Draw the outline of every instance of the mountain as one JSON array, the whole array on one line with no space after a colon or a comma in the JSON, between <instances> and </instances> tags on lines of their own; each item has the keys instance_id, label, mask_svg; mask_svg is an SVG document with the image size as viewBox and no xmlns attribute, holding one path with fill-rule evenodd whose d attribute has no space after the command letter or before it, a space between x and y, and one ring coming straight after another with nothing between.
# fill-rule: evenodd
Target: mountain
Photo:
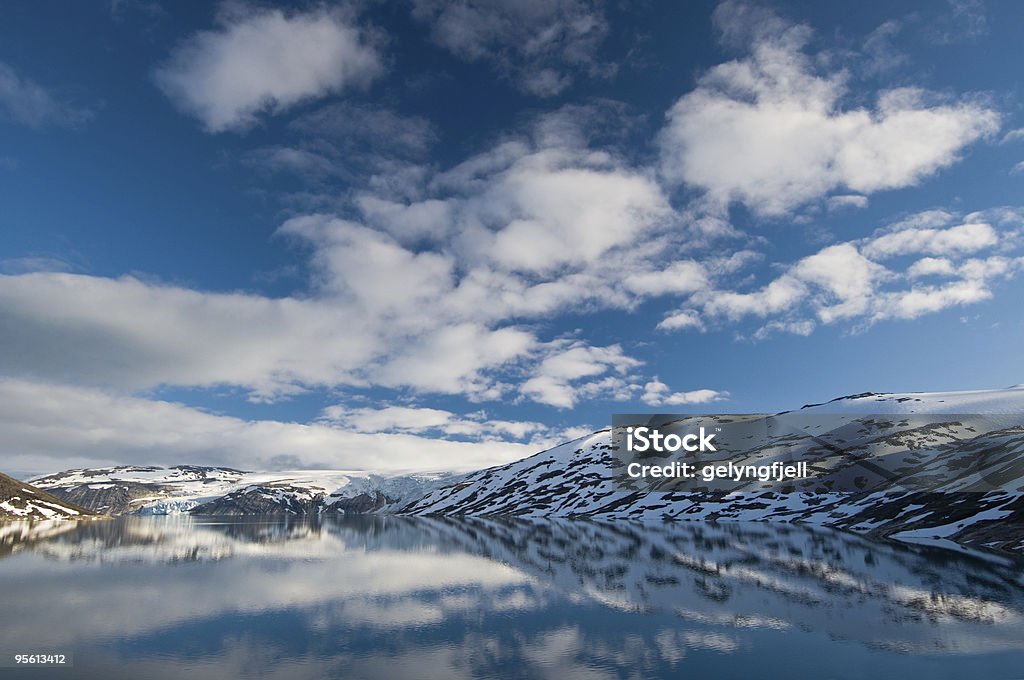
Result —
<instances>
[{"instance_id":1,"label":"mountain","mask_svg":"<svg viewBox=\"0 0 1024 680\"><path fill-rule=\"evenodd\" d=\"M698 465L731 466L737 470L806 463L809 474L797 480L749 477L678 480L629 478L621 428L602 430L519 461L464 475L380 475L363 472L309 471L262 473L198 466L154 467L129 466L62 472L32 482L68 502L109 514L258 514L385 513L439 516L593 517L614 520L749 520L831 526L872 537L977 552L1024 556L1024 385L1002 390L935 393L857 394L779 414L660 417L661 431L685 434L703 426L713 433L716 450L681 457ZM635 461L660 466L670 459L649 456Z\"/></svg>"},{"instance_id":2,"label":"mountain","mask_svg":"<svg viewBox=\"0 0 1024 680\"><path fill-rule=\"evenodd\" d=\"M718 451L695 462L743 466L806 462L812 474L801 480L721 482L664 480L639 482L624 475L626 462L613 430L603 430L517 462L472 473L454 483L434 489L400 509L402 513L424 515L555 517L661 520L746 520L803 523L836 527L876 537L963 549L1024 555L1024 386L1001 390L963 392L853 395L784 414L690 417L663 423L668 431L689 432L703 424L716 430ZM654 458L642 462L662 465L666 461Z\"/></svg>"},{"instance_id":3,"label":"mountain","mask_svg":"<svg viewBox=\"0 0 1024 680\"><path fill-rule=\"evenodd\" d=\"M34 484L61 498L93 510L114 515L133 514L161 514L247 515L273 513L304 515L332 512L364 513L386 510L398 503L406 503L422 495L432 487L450 479L446 474L392 475L337 471L249 472L229 468L183 465L174 467L130 466L71 470L33 480Z\"/></svg>"},{"instance_id":4,"label":"mountain","mask_svg":"<svg viewBox=\"0 0 1024 680\"><path fill-rule=\"evenodd\" d=\"M0 520L40 520L89 517L96 514L73 503L68 502L34 486L0 473Z\"/></svg>"}]
</instances>

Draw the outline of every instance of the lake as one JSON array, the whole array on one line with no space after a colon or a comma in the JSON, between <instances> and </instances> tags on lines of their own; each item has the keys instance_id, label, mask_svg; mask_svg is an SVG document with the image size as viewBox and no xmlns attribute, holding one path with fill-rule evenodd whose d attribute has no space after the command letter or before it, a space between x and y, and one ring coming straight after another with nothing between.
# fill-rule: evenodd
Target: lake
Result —
<instances>
[{"instance_id":1,"label":"lake","mask_svg":"<svg viewBox=\"0 0 1024 680\"><path fill-rule=\"evenodd\" d=\"M0 668L1 678L235 678L618 678L1016 678L1024 677L1024 586L1021 565L923 547L878 542L835 531L790 525L717 523L640 524L631 522L470 520L392 517L226 519L174 516L90 522L0 526L0 575L4 616L0 645L6 664L14 653L66 653L74 666L62 668Z\"/></svg>"}]
</instances>

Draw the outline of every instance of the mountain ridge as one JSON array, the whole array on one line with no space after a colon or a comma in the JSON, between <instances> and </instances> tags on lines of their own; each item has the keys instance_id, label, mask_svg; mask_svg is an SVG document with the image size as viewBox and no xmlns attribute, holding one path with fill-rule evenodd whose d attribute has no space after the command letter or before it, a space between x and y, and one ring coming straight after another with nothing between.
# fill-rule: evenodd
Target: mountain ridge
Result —
<instances>
[{"instance_id":1,"label":"mountain ridge","mask_svg":"<svg viewBox=\"0 0 1024 680\"><path fill-rule=\"evenodd\" d=\"M1003 389L926 393L860 393L778 414L735 416L682 416L675 427L712 419L728 445L716 462L743 465L798 459L812 461L816 477L793 483L747 481L729 488L714 484L642 487L625 480L611 427L511 463L460 475L377 475L365 472L311 471L256 473L227 468L127 466L63 472L33 481L51 493L94 510L116 514L200 514L237 515L271 513L305 515L336 512L474 516L569 517L646 520L770 521L830 526L873 537L1024 557L1024 386Z\"/></svg>"},{"instance_id":2,"label":"mountain ridge","mask_svg":"<svg viewBox=\"0 0 1024 680\"><path fill-rule=\"evenodd\" d=\"M742 444L745 430L739 429L733 438L737 450L718 459L748 465L782 459L812 461L819 475L802 486L751 482L727 491L708 485L641 489L622 482L622 463L608 429L515 462L468 474L459 483L432 490L399 512L420 515L552 517L596 516L610 519L779 521L830 526L880 538L937 545L955 549L1024 556L1024 388L932 393L862 393L782 414L748 417L763 433L749 445ZM726 430L750 426L733 417L716 417ZM865 484L864 492L851 487L850 482ZM784 427L787 420L805 428ZM810 429L824 425L825 431L812 433ZM832 492L846 483L847 492Z\"/></svg>"},{"instance_id":3,"label":"mountain ridge","mask_svg":"<svg viewBox=\"0 0 1024 680\"><path fill-rule=\"evenodd\" d=\"M179 514L184 513L214 515L287 514L304 515L325 512L373 512L386 510L396 503L407 501L452 477L446 473L397 475L382 475L362 471L312 470L269 472L244 471L232 468L180 465L171 467L153 466L121 466L70 470L34 479L34 483L56 495L94 510L115 515L132 514Z\"/></svg>"}]
</instances>

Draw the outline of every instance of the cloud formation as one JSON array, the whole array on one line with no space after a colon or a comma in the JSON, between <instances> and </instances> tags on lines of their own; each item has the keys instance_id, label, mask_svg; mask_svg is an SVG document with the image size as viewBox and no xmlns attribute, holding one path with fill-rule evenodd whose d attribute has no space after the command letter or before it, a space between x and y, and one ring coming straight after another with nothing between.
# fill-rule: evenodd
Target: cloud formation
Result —
<instances>
[{"instance_id":1,"label":"cloud formation","mask_svg":"<svg viewBox=\"0 0 1024 680\"><path fill-rule=\"evenodd\" d=\"M370 432L339 426L329 420L308 424L264 420L254 421L219 415L171 402L139 398L92 389L2 377L0 381L0 450L4 451L5 470L43 472L135 462L161 465L202 464L266 470L305 468L393 472L443 470L465 471L515 460L535 452L533 445L492 440L457 441L407 432Z\"/></svg>"},{"instance_id":2,"label":"cloud formation","mask_svg":"<svg viewBox=\"0 0 1024 680\"><path fill-rule=\"evenodd\" d=\"M932 210L913 215L876 232L870 237L830 245L785 267L783 272L755 290L740 290L723 286L724 279L689 296L689 304L667 315L658 327L667 330L705 329L707 323L738 322L748 318L764 319L766 323L751 336L759 341L779 332L808 336L818 324L829 325L846 320L855 331L886 319L912 319L952 307L978 303L992 298L995 283L1012 278L1024 268L1024 256L1019 254L1024 211L1004 208L969 214L960 219L952 213Z\"/></svg>"},{"instance_id":3,"label":"cloud formation","mask_svg":"<svg viewBox=\"0 0 1024 680\"><path fill-rule=\"evenodd\" d=\"M728 393L710 389L701 389L684 392L672 392L669 386L656 377L644 385L644 391L641 397L641 401L651 407L706 404L722 400L728 397Z\"/></svg>"},{"instance_id":4,"label":"cloud formation","mask_svg":"<svg viewBox=\"0 0 1024 680\"><path fill-rule=\"evenodd\" d=\"M558 348L541 361L533 377L523 383L520 392L540 403L561 408L570 408L575 405L581 391L578 386L580 381L606 376L603 380L589 384L614 396L617 391L631 392L629 385L622 376L629 376L629 371L638 367L642 363L624 354L620 346L592 347L580 342L573 342Z\"/></svg>"},{"instance_id":5,"label":"cloud formation","mask_svg":"<svg viewBox=\"0 0 1024 680\"><path fill-rule=\"evenodd\" d=\"M115 279L48 271L0 277L0 338L8 349L0 359L3 374L134 391L167 385L211 388L223 385L242 387L254 400L272 400L312 388L376 388L461 396L472 401L525 400L565 409L596 397L608 400L656 399L643 365L624 344L594 343L548 324L565 314L634 309L648 300L663 299L668 311L656 327L663 332L704 332L755 320L761 324L750 337L763 340L778 332L808 335L818 326L845 322L855 330L885 319L904 319L989 299L995 284L1018 271L1019 210L1004 210L958 218L944 211L926 211L906 218L867 238L833 243L788 264L769 280L752 286L749 268L764 258L743 239L709 237L690 211L675 209L653 174L606 150L589 146L587 130L568 128L564 114L544 115L533 127L447 169L424 171L397 193L371 185L353 195L351 220L334 214L305 214L286 220L277 232L308 254L308 287L283 296L193 290L126 277ZM710 393L687 389L658 396L660 403L684 403Z\"/></svg>"},{"instance_id":6,"label":"cloud formation","mask_svg":"<svg viewBox=\"0 0 1024 680\"><path fill-rule=\"evenodd\" d=\"M946 101L917 87L882 90L872 108L843 108L848 76L843 70L822 74L806 51L811 29L802 25L790 26L776 17L753 12L748 4L726 1L714 13L716 23L728 42L750 41L749 55L713 67L700 78L696 89L678 99L667 114L667 124L660 137L662 171L667 180L704 189L710 199L723 207L737 201L761 216L779 216L835 191L865 193L911 186L955 162L966 146L999 130L1000 114L982 103L968 99Z\"/></svg>"},{"instance_id":7,"label":"cloud formation","mask_svg":"<svg viewBox=\"0 0 1024 680\"><path fill-rule=\"evenodd\" d=\"M516 442L481 436L462 441L414 431L367 431L326 420L308 424L263 420L253 421L213 414L171 402L65 385L4 378L0 380L0 450L4 451L4 470L55 471L76 467L95 467L132 461L140 464L179 465L183 462L267 470L302 468L394 472L443 470L466 471L513 461L536 452L536 442ZM523 438L516 431L511 438Z\"/></svg>"},{"instance_id":8,"label":"cloud formation","mask_svg":"<svg viewBox=\"0 0 1024 680\"><path fill-rule=\"evenodd\" d=\"M277 298L251 293L200 291L127 277L115 279L50 271L0 277L0 338L8 349L0 360L2 374L129 390L150 389L165 385L211 388L223 385L241 387L255 400L274 400L303 390L334 387L408 389L415 393L459 395L474 401L527 400L566 409L585 399L629 400L642 390L641 364L620 344L599 345L551 330L544 323L570 310L628 309L648 298L692 294L707 288L712 271L728 271L725 264L677 258L687 231L654 178L610 153L582 146L585 134L550 135L552 121L546 117L525 137L508 140L449 169L422 177L414 200L367 190L355 197L359 221L330 214L306 214L284 221L277 233L308 253L308 289ZM287 158L306 165L308 157Z\"/></svg>"},{"instance_id":9,"label":"cloud formation","mask_svg":"<svg viewBox=\"0 0 1024 680\"><path fill-rule=\"evenodd\" d=\"M255 123L260 115L279 113L297 104L351 88L363 87L384 71L382 58L363 33L339 13L326 10L289 14L276 10L241 9L221 17L219 29L198 32L179 44L168 59L155 73L156 85L183 111L198 118L210 133L243 129Z\"/></svg>"},{"instance_id":10,"label":"cloud formation","mask_svg":"<svg viewBox=\"0 0 1024 680\"><path fill-rule=\"evenodd\" d=\"M269 466L285 460L332 467L429 468L452 458L465 468L508 460L570 433L534 420L512 422L483 412L460 413L450 403L531 403L564 411L597 399L663 407L711 404L731 398L719 385L667 385L642 360L644 334L732 332L760 342L782 333L808 336L826 325L857 332L884 320L904 320L984 301L1024 267L1020 246L1024 212L1016 208L961 215L935 209L913 214L872 233L875 221L853 234L796 245L780 258L765 240L730 223L730 204L741 203L757 227L808 205L800 217L855 221L878 191L914 185L961 159L969 145L998 131L1000 115L981 98L940 96L918 88L888 89L861 98L851 74L810 49L811 31L750 5L726 1L714 14L723 42L740 56L705 71L692 91L677 97L645 149L626 104L592 101L538 114L455 159L431 157L444 128L419 115L400 113L404 95L391 93L372 104L339 99L384 73L383 58L369 32L348 15L322 8L298 12L229 6L215 27L180 42L154 76L164 93L211 132L243 131L268 115L296 113L280 126L283 136L242 152L242 165L299 177L304 194L292 194L275 238L300 254L292 269L306 275L294 289L269 293L195 289L133 276L114 278L69 273L39 262L0 268L0 411L8 406L5 449L64 467L130 459ZM447 3L416 0L413 11L436 43L462 58L487 63L525 92L547 97L565 92L574 78L605 73L596 55L609 26L600 8L585 2ZM330 404L309 424L243 421L137 395L167 386L240 392L258 402L318 389ZM22 122L59 120L60 101L30 81L0 69L0 107ZM632 328L591 333L576 320L610 310ZM443 395L448 409L420 405ZM41 400L35 417L18 405ZM900 29L891 24L874 35L880 40ZM68 427L47 431L60 412ZM31 104L11 109L10 92Z\"/></svg>"},{"instance_id":11,"label":"cloud formation","mask_svg":"<svg viewBox=\"0 0 1024 680\"><path fill-rule=\"evenodd\" d=\"M442 437L453 437L482 442L516 440L537 448L553 445L592 432L591 428L554 429L540 422L504 420L489 418L484 410L461 415L445 409L412 406L390 405L379 407L354 407L343 405L333 405L324 409L318 421L365 433L401 433Z\"/></svg>"}]
</instances>

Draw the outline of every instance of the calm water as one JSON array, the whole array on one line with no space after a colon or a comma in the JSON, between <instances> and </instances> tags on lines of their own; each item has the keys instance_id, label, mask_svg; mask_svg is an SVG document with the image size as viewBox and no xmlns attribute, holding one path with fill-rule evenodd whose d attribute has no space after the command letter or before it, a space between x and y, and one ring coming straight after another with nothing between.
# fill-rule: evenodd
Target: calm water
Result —
<instances>
[{"instance_id":1,"label":"calm water","mask_svg":"<svg viewBox=\"0 0 1024 680\"><path fill-rule=\"evenodd\" d=\"M1024 678L1024 593L1020 565L998 564L932 550L891 546L831 531L788 526L686 523L667 525L571 521L511 522L389 518L243 521L173 517L35 526L29 533L9 525L0 527L0 580L4 611L0 650L73 653L73 669L0 669L0 678L304 678L766 678Z\"/></svg>"}]
</instances>

